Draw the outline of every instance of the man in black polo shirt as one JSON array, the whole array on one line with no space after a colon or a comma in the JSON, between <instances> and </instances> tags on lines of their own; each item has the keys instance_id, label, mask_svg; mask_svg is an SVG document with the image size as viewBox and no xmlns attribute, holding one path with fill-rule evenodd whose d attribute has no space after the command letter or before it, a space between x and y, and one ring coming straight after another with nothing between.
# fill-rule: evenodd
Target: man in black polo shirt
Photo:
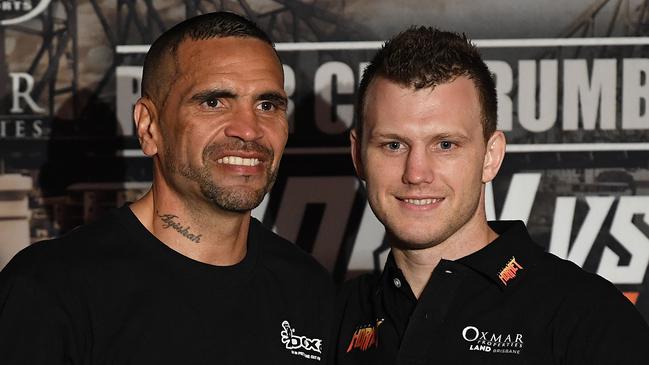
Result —
<instances>
[{"instance_id":1,"label":"man in black polo shirt","mask_svg":"<svg viewBox=\"0 0 649 365\"><path fill-rule=\"evenodd\" d=\"M273 184L288 135L287 104L282 65L267 35L248 20L231 13L208 13L187 20L170 29L153 43L144 63L142 93L134 112L137 133L143 152L153 160L153 183L150 191L140 199L100 221L75 230L62 238L34 244L17 254L0 274L0 365L47 364L315 364L324 362L333 304L333 289L328 272L306 253L264 227L250 215Z\"/></svg>"},{"instance_id":2,"label":"man in black polo shirt","mask_svg":"<svg viewBox=\"0 0 649 365\"><path fill-rule=\"evenodd\" d=\"M649 328L631 303L610 283L544 251L532 242L522 222L486 222L484 188L497 174L505 153L505 137L496 127L497 104L494 83L476 48L463 36L430 28L420 27L407 30L386 43L364 72L360 85L356 124L351 133L352 155L357 173L366 183L368 201L379 220L384 224L391 251L381 276L365 275L348 283L341 292L335 357L338 364L649 364Z\"/></svg>"}]
</instances>

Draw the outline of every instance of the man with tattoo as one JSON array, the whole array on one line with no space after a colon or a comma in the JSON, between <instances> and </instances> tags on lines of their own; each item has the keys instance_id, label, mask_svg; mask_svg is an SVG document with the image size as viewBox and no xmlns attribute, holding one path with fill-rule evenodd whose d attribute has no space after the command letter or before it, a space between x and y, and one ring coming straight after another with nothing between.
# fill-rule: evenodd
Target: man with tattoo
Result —
<instances>
[{"instance_id":1,"label":"man with tattoo","mask_svg":"<svg viewBox=\"0 0 649 365\"><path fill-rule=\"evenodd\" d=\"M0 274L0 364L295 364L324 362L331 315L332 286L328 274L313 258L265 228L249 214L260 203L274 181L288 133L282 66L268 36L251 22L233 13L209 13L184 21L164 33L152 45L143 67L142 95L133 112L142 152L153 159L152 189L139 200L112 213L109 217L78 229L61 238L34 244L17 255Z\"/></svg>"}]
</instances>

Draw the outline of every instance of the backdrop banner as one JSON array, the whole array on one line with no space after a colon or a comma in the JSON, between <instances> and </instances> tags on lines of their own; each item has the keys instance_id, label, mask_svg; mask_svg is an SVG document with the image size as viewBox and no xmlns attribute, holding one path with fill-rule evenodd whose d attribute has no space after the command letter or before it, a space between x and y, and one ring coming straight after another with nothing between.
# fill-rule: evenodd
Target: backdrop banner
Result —
<instances>
[{"instance_id":1,"label":"backdrop banner","mask_svg":"<svg viewBox=\"0 0 649 365\"><path fill-rule=\"evenodd\" d=\"M149 189L152 161L141 153L133 130L132 109L139 95L143 58L152 40L165 30L187 17L214 10L231 10L252 18L275 39L285 72L285 88L289 96L290 137L276 184L261 206L252 212L266 225L314 255L340 281L362 272L380 270L388 252L382 227L366 204L363 185L355 176L349 153L349 130L354 112L355 92L363 69L385 39L415 23L466 33L477 44L495 77L499 99L499 128L505 132L508 143L506 160L496 180L485 188L488 219L517 219L525 221L533 238L547 250L611 281L649 318L649 52L649 0L580 0L559 4L549 0L492 0L488 5L467 0L449 2L411 1L406 4L384 0L245 0L216 2L196 0L166 2L95 0L0 1L0 234L0 268L19 250L33 242L61 235L78 225L95 220L108 210L134 200Z\"/></svg>"}]
</instances>

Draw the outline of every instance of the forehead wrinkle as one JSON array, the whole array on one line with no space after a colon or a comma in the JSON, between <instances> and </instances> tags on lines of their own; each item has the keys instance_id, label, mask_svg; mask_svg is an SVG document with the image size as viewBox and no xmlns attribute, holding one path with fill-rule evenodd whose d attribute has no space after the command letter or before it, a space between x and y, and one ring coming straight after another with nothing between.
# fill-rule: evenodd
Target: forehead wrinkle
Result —
<instances>
[{"instance_id":1,"label":"forehead wrinkle","mask_svg":"<svg viewBox=\"0 0 649 365\"><path fill-rule=\"evenodd\" d=\"M224 71L214 70L204 77L196 74L203 72L202 69L197 68L193 69L187 69L186 72L180 72L176 75L176 79L189 79L193 84L187 92L193 95L213 93L229 93L233 97L237 97L250 96L256 100L267 98L272 99L276 97L285 99L285 92L282 87L281 82L278 87L268 86L260 91L255 89L259 89L260 85L265 84L272 80L268 77L250 77L245 73L240 71L222 70ZM255 73L255 70L250 71Z\"/></svg>"},{"instance_id":2,"label":"forehead wrinkle","mask_svg":"<svg viewBox=\"0 0 649 365\"><path fill-rule=\"evenodd\" d=\"M174 71L173 78L169 82L177 84L174 93L179 93L180 100L187 101L194 100L193 96L202 93L209 93L210 89L215 90L230 91L238 97L250 96L256 98L263 94L273 94L278 93L283 103L288 103L283 86L283 68L274 49L264 43L252 44L256 48L262 45L263 49L257 48L253 50L268 60L273 63L272 67L278 72L271 80L274 84L276 76L279 83L277 88L270 86L263 92L252 92L250 85L258 85L258 81L268 81L266 76L257 81L258 77L253 78L247 73L242 71L247 68L237 66L247 64L249 59L237 57L233 58L226 54L219 58L219 53L228 51L225 49L221 49L220 45L208 44L197 46L193 43L208 42L218 39L226 39L230 37L216 37L215 39L203 40L186 39L177 46L173 60ZM168 88L166 98L172 92ZM251 45L244 45L246 49L250 49ZM233 44L224 44L230 48ZM201 75L206 72L210 75ZM248 40L244 36L242 40Z\"/></svg>"}]
</instances>

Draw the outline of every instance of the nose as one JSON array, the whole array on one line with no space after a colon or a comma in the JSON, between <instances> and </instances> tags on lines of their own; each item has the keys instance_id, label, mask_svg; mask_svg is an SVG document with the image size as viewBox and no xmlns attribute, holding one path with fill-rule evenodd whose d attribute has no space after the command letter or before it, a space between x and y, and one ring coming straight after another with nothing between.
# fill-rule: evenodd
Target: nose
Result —
<instances>
[{"instance_id":1,"label":"nose","mask_svg":"<svg viewBox=\"0 0 649 365\"><path fill-rule=\"evenodd\" d=\"M246 142L258 140L263 137L263 130L261 127L258 117L254 111L246 108L240 108L226 127L224 132L226 136L236 138Z\"/></svg>"},{"instance_id":2,"label":"nose","mask_svg":"<svg viewBox=\"0 0 649 365\"><path fill-rule=\"evenodd\" d=\"M427 155L425 148L412 148L409 152L406 159L402 180L404 184L414 185L431 183L433 181L434 175L431 157Z\"/></svg>"}]
</instances>

